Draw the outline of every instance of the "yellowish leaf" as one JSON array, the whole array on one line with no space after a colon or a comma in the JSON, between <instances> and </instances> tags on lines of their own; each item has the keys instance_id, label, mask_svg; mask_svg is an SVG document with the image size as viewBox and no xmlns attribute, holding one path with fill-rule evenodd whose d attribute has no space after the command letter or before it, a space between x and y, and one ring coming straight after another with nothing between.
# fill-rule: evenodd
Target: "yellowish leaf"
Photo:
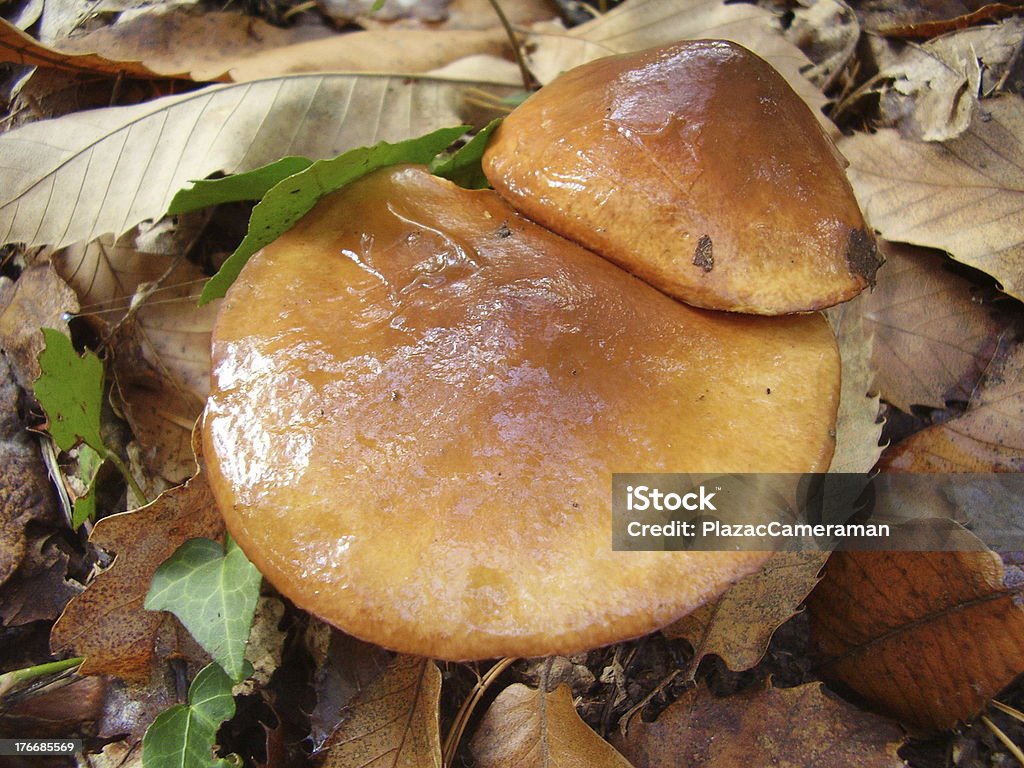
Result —
<instances>
[{"instance_id":1,"label":"yellowish leaf","mask_svg":"<svg viewBox=\"0 0 1024 768\"><path fill-rule=\"evenodd\" d=\"M556 765L562 768L630 768L629 762L585 724L576 712L569 687L563 684L548 694L521 684L513 684L502 691L489 708L471 742L471 748L479 768L539 768Z\"/></svg>"}]
</instances>

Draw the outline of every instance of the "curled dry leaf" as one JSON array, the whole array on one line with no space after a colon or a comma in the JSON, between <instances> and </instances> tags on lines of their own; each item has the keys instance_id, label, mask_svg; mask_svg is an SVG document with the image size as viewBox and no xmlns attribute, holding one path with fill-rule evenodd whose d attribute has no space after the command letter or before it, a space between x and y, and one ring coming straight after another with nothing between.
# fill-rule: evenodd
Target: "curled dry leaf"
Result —
<instances>
[{"instance_id":1,"label":"curled dry leaf","mask_svg":"<svg viewBox=\"0 0 1024 768\"><path fill-rule=\"evenodd\" d=\"M1024 472L1024 345L1019 344L1003 356L993 360L968 404L968 409L963 415L919 431L888 450L883 458L882 468L890 471L921 472Z\"/></svg>"},{"instance_id":2,"label":"curled dry leaf","mask_svg":"<svg viewBox=\"0 0 1024 768\"><path fill-rule=\"evenodd\" d=\"M216 171L230 173L248 170L289 155L322 158L384 140L394 142L462 123L459 113L470 84L434 79L376 75L319 75L292 76L241 84L215 86L138 105L77 113L53 120L36 122L0 136L0 166L5 167L5 184L0 196L0 241L63 246L108 234L120 235L143 220L160 218L176 192L190 181L203 178ZM496 86L499 96L510 89Z\"/></svg>"},{"instance_id":3,"label":"curled dry leaf","mask_svg":"<svg viewBox=\"0 0 1024 768\"><path fill-rule=\"evenodd\" d=\"M1011 15L1019 11L1022 5L1021 0L1009 0L1005 2L994 2L987 0L903 0L899 2L866 3L861 13L863 26L867 29L886 36L917 38L930 37Z\"/></svg>"},{"instance_id":4,"label":"curled dry leaf","mask_svg":"<svg viewBox=\"0 0 1024 768\"><path fill-rule=\"evenodd\" d=\"M800 610L800 606L818 581L820 571L828 557L828 552L780 552L773 555L760 571L739 581L714 603L707 604L662 630L669 638L686 638L694 648L694 656L689 669L690 680L701 659L708 654L717 654L732 671L742 671L752 668L761 660L776 629Z\"/></svg>"},{"instance_id":5,"label":"curled dry leaf","mask_svg":"<svg viewBox=\"0 0 1024 768\"><path fill-rule=\"evenodd\" d=\"M823 579L809 599L812 643L820 660L820 670L827 680L838 680L856 691L874 707L922 729L944 729L975 714L986 702L1024 669L1024 615L1019 578L1012 587L1004 583L1004 569L998 556L988 551L837 553L830 560Z\"/></svg>"},{"instance_id":6,"label":"curled dry leaf","mask_svg":"<svg viewBox=\"0 0 1024 768\"><path fill-rule=\"evenodd\" d=\"M620 6L586 23L567 31L556 25L536 26L526 42L534 48L529 58L532 72L543 83L549 82L562 72L602 56L638 50L686 39L710 38L730 40L746 47L772 64L826 126L832 126L819 110L826 101L824 95L800 72L811 63L798 48L783 37L773 14L751 4L725 4L719 0L637 0Z\"/></svg>"},{"instance_id":7,"label":"curled dry leaf","mask_svg":"<svg viewBox=\"0 0 1024 768\"><path fill-rule=\"evenodd\" d=\"M807 54L814 62L813 67L804 71L804 75L822 90L826 90L836 81L853 55L860 37L860 26L855 13L844 0L813 0L795 7L793 21L785 33L787 39Z\"/></svg>"},{"instance_id":8,"label":"curled dry leaf","mask_svg":"<svg viewBox=\"0 0 1024 768\"><path fill-rule=\"evenodd\" d=\"M944 409L947 400L969 400L997 345L999 335L1006 325L999 322L969 281L944 268L944 257L915 247L894 243L881 243L888 263L880 272L875 290L863 298L864 319L873 336L871 360L877 373L878 390L885 400L907 413L914 404Z\"/></svg>"},{"instance_id":9,"label":"curled dry leaf","mask_svg":"<svg viewBox=\"0 0 1024 768\"><path fill-rule=\"evenodd\" d=\"M1024 100L1014 94L984 101L969 129L956 139L940 144L905 140L892 128L873 134L859 133L840 141L839 148L850 161L848 174L867 218L886 239L946 250L956 259L984 271L996 278L1008 294L1024 299L1024 138Z\"/></svg>"},{"instance_id":10,"label":"curled dry leaf","mask_svg":"<svg viewBox=\"0 0 1024 768\"><path fill-rule=\"evenodd\" d=\"M619 742L623 752L637 768L652 768L675 765L691 768L727 766L775 766L779 768L801 768L812 765L818 768L901 768L905 764L895 753L903 740L900 728L878 716L864 712L827 694L819 682L786 689L772 688L750 690L718 699L702 684L690 690L668 708L654 723L637 723Z\"/></svg>"},{"instance_id":11,"label":"curled dry leaf","mask_svg":"<svg viewBox=\"0 0 1024 768\"><path fill-rule=\"evenodd\" d=\"M108 674L131 680L146 680L151 675L155 641L164 614L146 611L143 604L154 571L186 540L201 537L219 539L223 533L223 524L204 478L200 473L185 484L164 493L156 501L136 511L107 517L97 523L90 538L92 544L116 555L113 565L93 579L85 591L68 605L50 634L53 652L84 656L86 660L80 671L85 674Z\"/></svg>"},{"instance_id":12,"label":"curled dry leaf","mask_svg":"<svg viewBox=\"0 0 1024 768\"><path fill-rule=\"evenodd\" d=\"M540 768L550 766L566 768L631 768L629 762L589 727L576 712L569 687L563 684L548 694L518 683L505 687L487 711L470 744L478 768Z\"/></svg>"},{"instance_id":13,"label":"curled dry leaf","mask_svg":"<svg viewBox=\"0 0 1024 768\"><path fill-rule=\"evenodd\" d=\"M439 716L441 675L435 663L431 660L409 656L397 656L384 673L363 689L343 711L341 725L326 742L316 761L319 768L361 768L372 765L387 765L396 768L441 768L441 756Z\"/></svg>"},{"instance_id":14,"label":"curled dry leaf","mask_svg":"<svg viewBox=\"0 0 1024 768\"><path fill-rule=\"evenodd\" d=\"M32 390L34 381L41 375L37 356L46 347L40 328L66 329L66 315L77 311L79 305L74 293L53 270L48 263L40 262L24 270L16 282L0 276L0 348L11 367L19 386L28 391Z\"/></svg>"}]
</instances>

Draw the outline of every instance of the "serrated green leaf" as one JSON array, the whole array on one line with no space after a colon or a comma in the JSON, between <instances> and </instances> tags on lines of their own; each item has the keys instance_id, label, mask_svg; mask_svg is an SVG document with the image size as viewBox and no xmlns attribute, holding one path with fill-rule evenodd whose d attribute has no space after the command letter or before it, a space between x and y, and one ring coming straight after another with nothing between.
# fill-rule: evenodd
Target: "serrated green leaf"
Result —
<instances>
[{"instance_id":1,"label":"serrated green leaf","mask_svg":"<svg viewBox=\"0 0 1024 768\"><path fill-rule=\"evenodd\" d=\"M72 527L75 531L87 520L95 520L96 514L96 495L95 490L99 471L105 458L90 446L86 445L80 448L78 452L78 470L76 474L86 484L86 492L76 498L73 504L72 519Z\"/></svg>"},{"instance_id":2,"label":"serrated green leaf","mask_svg":"<svg viewBox=\"0 0 1024 768\"><path fill-rule=\"evenodd\" d=\"M249 200L259 200L274 186L286 178L309 167L313 161L307 158L290 156L244 173L230 175L219 179L196 180L191 188L179 190L172 200L167 212L168 215L176 215L219 204Z\"/></svg>"},{"instance_id":3,"label":"serrated green leaf","mask_svg":"<svg viewBox=\"0 0 1024 768\"><path fill-rule=\"evenodd\" d=\"M244 653L259 593L261 575L232 540L228 539L226 552L218 542L201 538L187 541L155 571L144 605L147 610L165 610L173 613L234 681L244 679L246 666Z\"/></svg>"},{"instance_id":4,"label":"serrated green leaf","mask_svg":"<svg viewBox=\"0 0 1024 768\"><path fill-rule=\"evenodd\" d=\"M441 159L435 158L430 167L432 173L447 179L464 188L471 189L485 189L489 187L489 183L482 170L481 159L491 135L501 122L501 117L492 121L467 143L452 155Z\"/></svg>"},{"instance_id":5,"label":"serrated green leaf","mask_svg":"<svg viewBox=\"0 0 1024 768\"><path fill-rule=\"evenodd\" d=\"M215 758L213 750L219 725L234 715L235 703L231 693L232 681L216 663L206 666L197 674L190 687L188 697L189 703L176 705L161 713L148 728L143 739L142 761L144 768L221 768L230 765L226 760Z\"/></svg>"},{"instance_id":6,"label":"serrated green leaf","mask_svg":"<svg viewBox=\"0 0 1024 768\"><path fill-rule=\"evenodd\" d=\"M104 372L102 362L91 351L80 357L68 337L54 329L42 328L46 346L38 358L41 374L34 384L34 391L47 416L49 433L62 451L70 450L81 440L99 453L105 456L108 452L100 433L100 422L102 409Z\"/></svg>"},{"instance_id":7,"label":"serrated green leaf","mask_svg":"<svg viewBox=\"0 0 1024 768\"><path fill-rule=\"evenodd\" d=\"M370 147L357 148L332 159L315 162L307 168L283 180L268 191L254 208L250 217L248 232L242 242L217 273L205 285L199 301L203 304L223 296L244 265L255 252L281 235L301 219L321 197L346 185L377 169L400 163L427 164L440 152L468 130L469 125L437 130L424 136L393 144L382 142Z\"/></svg>"}]
</instances>

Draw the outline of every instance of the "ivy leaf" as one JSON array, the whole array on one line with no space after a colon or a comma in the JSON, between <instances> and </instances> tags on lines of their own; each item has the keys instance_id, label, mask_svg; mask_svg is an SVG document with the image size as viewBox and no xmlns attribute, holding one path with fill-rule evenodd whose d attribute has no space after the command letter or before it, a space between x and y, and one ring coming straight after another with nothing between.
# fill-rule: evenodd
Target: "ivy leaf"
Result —
<instances>
[{"instance_id":1,"label":"ivy leaf","mask_svg":"<svg viewBox=\"0 0 1024 768\"><path fill-rule=\"evenodd\" d=\"M471 189L487 189L490 185L482 170L481 159L491 135L501 122L501 117L492 121L467 143L452 155L444 158L435 158L429 167L432 173L447 179L464 188Z\"/></svg>"},{"instance_id":2,"label":"ivy leaf","mask_svg":"<svg viewBox=\"0 0 1024 768\"><path fill-rule=\"evenodd\" d=\"M64 451L70 450L81 440L101 455L109 453L100 435L100 420L102 408L104 371L102 362L91 351L80 357L68 337L53 328L42 328L46 346L38 358L41 374L34 384L34 392L47 415L49 432L60 449Z\"/></svg>"},{"instance_id":3,"label":"ivy leaf","mask_svg":"<svg viewBox=\"0 0 1024 768\"><path fill-rule=\"evenodd\" d=\"M222 178L194 181L192 187L177 191L167 211L167 215L175 215L189 212L213 205L249 200L259 200L274 186L290 176L308 168L314 161L304 157L289 156L244 173L230 175Z\"/></svg>"},{"instance_id":4,"label":"ivy leaf","mask_svg":"<svg viewBox=\"0 0 1024 768\"><path fill-rule=\"evenodd\" d=\"M328 160L317 161L305 169L286 178L271 188L254 208L250 217L248 232L242 242L217 273L206 283L200 298L201 305L223 296L246 262L255 252L287 231L325 195L380 168L401 163L426 164L471 127L465 125L437 130L424 136L393 144L381 142L371 147L360 147Z\"/></svg>"},{"instance_id":5,"label":"ivy leaf","mask_svg":"<svg viewBox=\"0 0 1024 768\"><path fill-rule=\"evenodd\" d=\"M244 653L259 593L261 575L229 536L226 550L217 542L205 538L189 539L155 571L144 605L147 610L165 610L174 614L204 648L234 681L244 680L246 665Z\"/></svg>"},{"instance_id":6,"label":"ivy leaf","mask_svg":"<svg viewBox=\"0 0 1024 768\"><path fill-rule=\"evenodd\" d=\"M161 713L148 728L143 739L142 761L144 768L200 768L230 766L228 761L214 757L213 749L219 724L235 715L235 703L231 693L232 681L217 664L211 663L199 671L189 688L188 703L176 705Z\"/></svg>"}]
</instances>

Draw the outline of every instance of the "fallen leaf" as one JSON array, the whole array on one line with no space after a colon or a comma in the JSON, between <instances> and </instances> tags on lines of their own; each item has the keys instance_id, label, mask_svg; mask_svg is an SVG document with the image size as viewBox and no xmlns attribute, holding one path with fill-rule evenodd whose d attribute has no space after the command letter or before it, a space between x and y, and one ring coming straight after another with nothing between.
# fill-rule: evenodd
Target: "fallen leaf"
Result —
<instances>
[{"instance_id":1,"label":"fallen leaf","mask_svg":"<svg viewBox=\"0 0 1024 768\"><path fill-rule=\"evenodd\" d=\"M839 148L850 161L848 175L867 218L886 239L946 250L956 259L984 271L996 278L1008 294L1024 299L1024 155L1024 100L1015 95L1007 95L982 102L980 111L968 130L955 140L939 144L905 140L893 129L880 130L875 134L858 133L840 141Z\"/></svg>"},{"instance_id":2,"label":"fallen leaf","mask_svg":"<svg viewBox=\"0 0 1024 768\"><path fill-rule=\"evenodd\" d=\"M820 683L810 683L792 688L770 688L750 690L718 699L702 684L686 692L652 723L638 723L617 743L636 768L651 768L674 765L696 768L703 766L774 766L778 768L802 768L811 765L821 768L900 768L906 764L896 754L904 738L899 728L879 716L864 712L828 694Z\"/></svg>"},{"instance_id":3,"label":"fallen leaf","mask_svg":"<svg viewBox=\"0 0 1024 768\"><path fill-rule=\"evenodd\" d=\"M4 705L0 715L0 730L5 736L13 734L31 734L36 738L66 738L68 734L87 732L100 716L107 690L107 680L97 677L63 678L41 687L4 696Z\"/></svg>"},{"instance_id":4,"label":"fallen leaf","mask_svg":"<svg viewBox=\"0 0 1024 768\"><path fill-rule=\"evenodd\" d=\"M753 668L762 659L775 630L801 610L800 606L817 583L821 569L830 554L826 552L780 552L772 555L760 571L738 581L717 601L705 605L662 630L668 638L686 638L694 648L694 656L687 672L691 680L701 659L708 654L717 654L733 672Z\"/></svg>"},{"instance_id":5,"label":"fallen leaf","mask_svg":"<svg viewBox=\"0 0 1024 768\"><path fill-rule=\"evenodd\" d=\"M584 723L576 711L569 687L564 684L547 694L516 682L502 691L488 709L471 742L471 749L479 768L529 768L545 766L558 766L566 768L631 768L628 761Z\"/></svg>"},{"instance_id":6,"label":"fallen leaf","mask_svg":"<svg viewBox=\"0 0 1024 768\"><path fill-rule=\"evenodd\" d=\"M69 601L81 593L81 587L67 580L69 556L61 547L59 536L36 534L29 542L17 569L0 587L0 624L9 627L22 625L37 621L53 621L59 616Z\"/></svg>"},{"instance_id":7,"label":"fallen leaf","mask_svg":"<svg viewBox=\"0 0 1024 768\"><path fill-rule=\"evenodd\" d=\"M548 26L535 26L526 43L533 48L529 58L531 70L541 83L549 82L562 72L599 57L671 43L683 39L709 38L730 40L746 47L772 64L804 100L823 124L831 125L821 112L826 98L800 71L811 64L800 50L782 36L776 16L757 6L744 3L726 4L717 0L632 0L591 21L569 30Z\"/></svg>"},{"instance_id":8,"label":"fallen leaf","mask_svg":"<svg viewBox=\"0 0 1024 768\"><path fill-rule=\"evenodd\" d=\"M266 686L277 669L281 666L286 635L280 626L286 609L282 599L275 596L260 596L256 604L255 613L245 650L245 659L251 664L253 671L245 683L253 688Z\"/></svg>"},{"instance_id":9,"label":"fallen leaf","mask_svg":"<svg viewBox=\"0 0 1024 768\"><path fill-rule=\"evenodd\" d=\"M945 61L958 61L974 57L980 64L982 76L979 93L988 96L996 92L1006 90L1015 91L1012 87L1008 88L1010 75L1017 60L1021 40L1024 35L1024 18L1013 17L997 23L963 30L930 40L922 46Z\"/></svg>"},{"instance_id":10,"label":"fallen leaf","mask_svg":"<svg viewBox=\"0 0 1024 768\"><path fill-rule=\"evenodd\" d=\"M109 674L131 680L144 681L149 678L154 657L154 643L163 615L144 610L143 604L153 573L186 540L194 538L219 538L223 530L223 524L204 478L198 475L187 483L164 493L156 501L136 511L115 515L99 520L89 540L96 547L117 554L113 564L93 579L83 594L70 602L51 633L51 647L55 653L65 652L86 657L81 674Z\"/></svg>"},{"instance_id":11,"label":"fallen leaf","mask_svg":"<svg viewBox=\"0 0 1024 768\"><path fill-rule=\"evenodd\" d=\"M53 270L48 263L40 262L24 270L16 282L0 276L0 348L13 369L18 385L29 391L40 373L38 357L45 345L40 328L66 328L66 317L78 310L78 303L73 292Z\"/></svg>"},{"instance_id":12,"label":"fallen leaf","mask_svg":"<svg viewBox=\"0 0 1024 768\"><path fill-rule=\"evenodd\" d=\"M867 4L862 12L862 20L865 28L883 35L914 38L931 37L1019 12L1021 4L1018 0L1007 2L993 2L985 0L911 0L913 1Z\"/></svg>"},{"instance_id":13,"label":"fallen leaf","mask_svg":"<svg viewBox=\"0 0 1024 768\"><path fill-rule=\"evenodd\" d=\"M1001 559L992 552L843 552L832 555L822 580L808 601L812 641L825 679L839 681L853 689L872 706L903 721L925 729L944 729L974 715L986 701L1024 670L1024 610L1019 577L1006 584Z\"/></svg>"},{"instance_id":14,"label":"fallen leaf","mask_svg":"<svg viewBox=\"0 0 1024 768\"><path fill-rule=\"evenodd\" d=\"M886 401L909 414L912 404L944 409L948 400L969 400L996 347L998 336L1004 328L970 282L944 267L944 257L912 246L884 242L880 245L886 256L886 267L880 271L875 289L863 298L863 317L873 339L871 359L875 371L878 391Z\"/></svg>"},{"instance_id":15,"label":"fallen leaf","mask_svg":"<svg viewBox=\"0 0 1024 768\"><path fill-rule=\"evenodd\" d=\"M101 435L101 421L104 373L103 364L95 354L88 350L80 356L67 336L54 329L44 327L43 334L46 346L39 356L40 376L33 384L35 394L46 413L48 421L46 427L58 447L64 451L70 450L81 440L103 456L108 452Z\"/></svg>"},{"instance_id":16,"label":"fallen leaf","mask_svg":"<svg viewBox=\"0 0 1024 768\"><path fill-rule=\"evenodd\" d=\"M921 430L888 449L883 458L882 468L889 471L914 472L1024 472L1024 345L1019 344L992 362L971 398L963 415Z\"/></svg>"},{"instance_id":17,"label":"fallen leaf","mask_svg":"<svg viewBox=\"0 0 1024 768\"><path fill-rule=\"evenodd\" d=\"M344 710L341 724L330 737L316 757L316 764L321 768L351 768L382 764L396 767L424 768L441 766L439 711L441 675L433 660L398 655L385 672L360 693Z\"/></svg>"},{"instance_id":18,"label":"fallen leaf","mask_svg":"<svg viewBox=\"0 0 1024 768\"><path fill-rule=\"evenodd\" d=\"M143 220L160 218L176 192L190 180L201 179L216 171L230 173L249 170L287 155L331 158L347 149L409 138L461 122L458 113L468 84L427 78L323 74L293 76L249 83L215 86L134 106L78 113L53 120L36 122L0 135L0 166L5 168L5 185L0 197L0 243L51 244L58 248L109 233L119 236Z\"/></svg>"},{"instance_id":19,"label":"fallen leaf","mask_svg":"<svg viewBox=\"0 0 1024 768\"><path fill-rule=\"evenodd\" d=\"M90 53L82 54L61 51L44 45L5 20L0 18L0 62L26 66L32 66L77 72L107 75L112 77L129 76L144 78L160 78L162 74L154 71L137 60L114 60ZM180 77L180 72L166 72L167 77Z\"/></svg>"},{"instance_id":20,"label":"fallen leaf","mask_svg":"<svg viewBox=\"0 0 1024 768\"><path fill-rule=\"evenodd\" d=\"M803 51L815 62L812 67L803 71L804 76L823 91L828 90L843 72L854 53L861 34L860 25L854 12L844 0L816 0L812 3L799 5L793 9L793 21L785 31L786 38Z\"/></svg>"}]
</instances>

